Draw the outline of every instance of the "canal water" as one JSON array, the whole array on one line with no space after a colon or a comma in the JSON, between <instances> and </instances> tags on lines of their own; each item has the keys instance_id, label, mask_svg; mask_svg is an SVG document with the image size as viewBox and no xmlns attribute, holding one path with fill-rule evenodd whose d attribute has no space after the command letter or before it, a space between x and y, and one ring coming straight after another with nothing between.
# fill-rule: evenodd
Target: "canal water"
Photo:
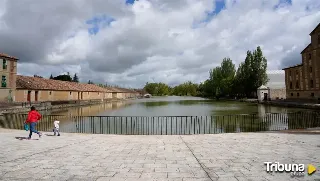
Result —
<instances>
[{"instance_id":1,"label":"canal water","mask_svg":"<svg viewBox=\"0 0 320 181\"><path fill-rule=\"evenodd\" d=\"M49 131L53 129L53 120L60 120L60 128L62 132L92 133L101 134L158 134L207 134L237 132L248 132L267 131L313 127L319 126L320 119L316 114L306 113L310 110L291 108L287 108L232 101L216 101L208 99L193 97L186 97L170 96L166 97L158 97L121 101L83 107L76 107L63 110L41 112L44 118L37 124L40 131ZM18 129L23 129L23 122L27 115L7 115L0 122L0 127Z\"/></svg>"},{"instance_id":2,"label":"canal water","mask_svg":"<svg viewBox=\"0 0 320 181\"><path fill-rule=\"evenodd\" d=\"M247 114L281 113L294 112L303 110L305 109L279 107L240 102L232 101L216 101L208 99L195 97L168 96L166 97L158 97L139 99L122 101L102 104L83 107L76 107L63 110L43 112L41 113L46 115L55 114L61 115L100 116L207 116L224 115Z\"/></svg>"}]
</instances>

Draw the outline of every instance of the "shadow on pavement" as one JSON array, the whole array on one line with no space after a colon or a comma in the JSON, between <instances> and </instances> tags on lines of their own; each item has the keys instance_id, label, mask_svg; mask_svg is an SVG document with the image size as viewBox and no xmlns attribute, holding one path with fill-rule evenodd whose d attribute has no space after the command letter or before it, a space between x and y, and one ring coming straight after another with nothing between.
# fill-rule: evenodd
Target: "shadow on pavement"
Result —
<instances>
[{"instance_id":1,"label":"shadow on pavement","mask_svg":"<svg viewBox=\"0 0 320 181\"><path fill-rule=\"evenodd\" d=\"M28 137L15 137L16 139L21 140L28 140ZM33 140L40 140L38 139L30 139Z\"/></svg>"}]
</instances>

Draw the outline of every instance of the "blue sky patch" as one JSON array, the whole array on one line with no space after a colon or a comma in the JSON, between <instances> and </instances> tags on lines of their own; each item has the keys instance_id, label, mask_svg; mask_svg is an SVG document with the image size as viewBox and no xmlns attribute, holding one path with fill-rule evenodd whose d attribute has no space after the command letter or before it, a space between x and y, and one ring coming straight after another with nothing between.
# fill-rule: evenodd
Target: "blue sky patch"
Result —
<instances>
[{"instance_id":1,"label":"blue sky patch","mask_svg":"<svg viewBox=\"0 0 320 181\"><path fill-rule=\"evenodd\" d=\"M101 16L96 16L91 19L87 20L86 23L87 24L93 26L88 29L89 34L97 34L101 28L103 28L109 26L111 22L115 21L115 19L106 15L99 15Z\"/></svg>"},{"instance_id":2,"label":"blue sky patch","mask_svg":"<svg viewBox=\"0 0 320 181\"><path fill-rule=\"evenodd\" d=\"M279 0L279 3L273 7L275 8L273 9L278 9L280 7L284 5L292 5L292 0Z\"/></svg>"},{"instance_id":3,"label":"blue sky patch","mask_svg":"<svg viewBox=\"0 0 320 181\"><path fill-rule=\"evenodd\" d=\"M135 0L126 0L126 4L134 4Z\"/></svg>"},{"instance_id":4,"label":"blue sky patch","mask_svg":"<svg viewBox=\"0 0 320 181\"><path fill-rule=\"evenodd\" d=\"M193 24L193 28L197 28L198 24L206 23L210 21L213 17L219 14L222 10L226 8L225 0L216 0L215 3L215 7L212 11L208 11L207 14L206 18L202 21L201 22L197 22Z\"/></svg>"}]
</instances>

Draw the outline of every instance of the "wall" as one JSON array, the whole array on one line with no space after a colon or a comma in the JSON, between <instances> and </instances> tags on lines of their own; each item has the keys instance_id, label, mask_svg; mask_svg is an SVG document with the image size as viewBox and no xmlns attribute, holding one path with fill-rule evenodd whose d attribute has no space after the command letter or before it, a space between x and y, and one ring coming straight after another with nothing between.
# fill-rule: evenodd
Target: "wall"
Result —
<instances>
[{"instance_id":1,"label":"wall","mask_svg":"<svg viewBox=\"0 0 320 181\"><path fill-rule=\"evenodd\" d=\"M320 99L320 92L318 91L288 91L286 95L286 98L289 99L293 99L310 100L318 100L319 97ZM314 93L314 97L311 96L311 93Z\"/></svg>"},{"instance_id":2,"label":"wall","mask_svg":"<svg viewBox=\"0 0 320 181\"><path fill-rule=\"evenodd\" d=\"M53 93L53 100L51 101L58 101L69 100L69 92L71 91L52 91Z\"/></svg>"},{"instance_id":3,"label":"wall","mask_svg":"<svg viewBox=\"0 0 320 181\"><path fill-rule=\"evenodd\" d=\"M108 92L106 92L104 96L105 99L111 99L112 97L112 93Z\"/></svg>"},{"instance_id":4,"label":"wall","mask_svg":"<svg viewBox=\"0 0 320 181\"><path fill-rule=\"evenodd\" d=\"M82 92L83 96L83 99L81 100L90 100L90 92Z\"/></svg>"},{"instance_id":5,"label":"wall","mask_svg":"<svg viewBox=\"0 0 320 181\"><path fill-rule=\"evenodd\" d=\"M117 98L121 99L125 99L125 93L117 93Z\"/></svg>"},{"instance_id":6,"label":"wall","mask_svg":"<svg viewBox=\"0 0 320 181\"><path fill-rule=\"evenodd\" d=\"M280 99L286 99L286 89L284 88L282 89L270 89L269 92L269 98L272 100L276 100L277 98Z\"/></svg>"},{"instance_id":7,"label":"wall","mask_svg":"<svg viewBox=\"0 0 320 181\"><path fill-rule=\"evenodd\" d=\"M8 102L9 89L4 89L0 88L0 102Z\"/></svg>"},{"instance_id":8,"label":"wall","mask_svg":"<svg viewBox=\"0 0 320 181\"><path fill-rule=\"evenodd\" d=\"M6 80L7 86L6 88L15 90L14 89L16 88L16 74L17 70L16 68L17 62L14 60L7 58L2 58L1 56L0 61L0 84L2 80L2 76L6 76ZM3 69L3 60L5 59L7 63L7 68L5 69Z\"/></svg>"},{"instance_id":9,"label":"wall","mask_svg":"<svg viewBox=\"0 0 320 181\"><path fill-rule=\"evenodd\" d=\"M264 99L264 93L268 93L268 89L258 89L257 92L258 99L259 101L263 101Z\"/></svg>"},{"instance_id":10,"label":"wall","mask_svg":"<svg viewBox=\"0 0 320 181\"><path fill-rule=\"evenodd\" d=\"M92 100L97 99L103 99L104 95L104 93L102 92L90 92L89 100L90 99Z\"/></svg>"},{"instance_id":11,"label":"wall","mask_svg":"<svg viewBox=\"0 0 320 181\"><path fill-rule=\"evenodd\" d=\"M15 92L15 101L18 102L26 102L26 97L25 90L23 90L17 89Z\"/></svg>"},{"instance_id":12,"label":"wall","mask_svg":"<svg viewBox=\"0 0 320 181\"><path fill-rule=\"evenodd\" d=\"M112 94L112 98L118 98L118 93L114 92Z\"/></svg>"}]
</instances>

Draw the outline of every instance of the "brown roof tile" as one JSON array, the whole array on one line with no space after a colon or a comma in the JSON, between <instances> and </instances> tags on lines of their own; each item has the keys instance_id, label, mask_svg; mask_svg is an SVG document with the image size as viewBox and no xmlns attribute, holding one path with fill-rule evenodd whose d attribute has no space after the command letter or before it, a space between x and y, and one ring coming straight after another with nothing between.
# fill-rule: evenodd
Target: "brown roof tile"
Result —
<instances>
[{"instance_id":1,"label":"brown roof tile","mask_svg":"<svg viewBox=\"0 0 320 181\"><path fill-rule=\"evenodd\" d=\"M31 77L27 76L17 75L17 88L23 89L38 90L59 90L72 91L93 92L109 92L109 90L98 86L93 84L87 84L72 82L64 81L35 77Z\"/></svg>"},{"instance_id":2,"label":"brown roof tile","mask_svg":"<svg viewBox=\"0 0 320 181\"><path fill-rule=\"evenodd\" d=\"M27 76L17 75L17 82L16 80L17 85L16 85L18 89L40 90L56 90L71 91L92 92L107 92L128 93L137 93L136 91L128 89L122 88L108 87L104 88L94 84L88 84L72 82L49 79L48 79L37 77L33 77Z\"/></svg>"}]
</instances>

